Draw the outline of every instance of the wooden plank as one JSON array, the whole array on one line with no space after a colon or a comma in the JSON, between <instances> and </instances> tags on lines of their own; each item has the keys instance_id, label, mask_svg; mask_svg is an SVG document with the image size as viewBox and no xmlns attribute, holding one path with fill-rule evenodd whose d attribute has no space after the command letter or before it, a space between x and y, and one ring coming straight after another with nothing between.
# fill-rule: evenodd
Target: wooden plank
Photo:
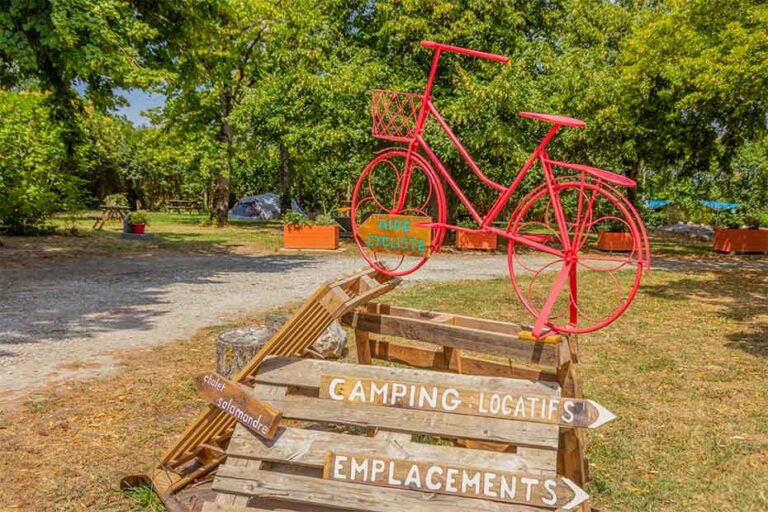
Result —
<instances>
[{"instance_id":1,"label":"wooden plank","mask_svg":"<svg viewBox=\"0 0 768 512\"><path fill-rule=\"evenodd\" d=\"M354 334L355 338L357 359L359 364L363 364L370 365L372 361L369 337L369 333L363 331L355 330Z\"/></svg>"},{"instance_id":2,"label":"wooden plank","mask_svg":"<svg viewBox=\"0 0 768 512\"><path fill-rule=\"evenodd\" d=\"M455 314L450 314L451 318L451 324L458 326L487 331L509 334L517 334L523 331L531 332L531 326L527 325ZM369 303L358 308L361 310L370 313L375 313L423 320L440 321L440 317L443 317L449 314L409 308L401 307L377 303ZM558 343L563 336L559 335L551 335L547 337L551 343ZM344 318L351 318L347 316Z\"/></svg>"},{"instance_id":3,"label":"wooden plank","mask_svg":"<svg viewBox=\"0 0 768 512\"><path fill-rule=\"evenodd\" d=\"M267 439L272 439L279 425L281 412L271 406L252 397L248 388L233 382L213 372L212 372L198 376L195 380L198 394L207 400L216 407L228 413L239 422L259 435Z\"/></svg>"},{"instance_id":4,"label":"wooden plank","mask_svg":"<svg viewBox=\"0 0 768 512\"><path fill-rule=\"evenodd\" d=\"M497 453L479 450L471 450L450 446L441 446L410 441L411 434L406 434L407 440L388 437L393 433L380 431L375 438L334 432L285 427L281 427L273 441L265 443L242 428L237 428L230 442L228 453L228 457L250 458L278 462L289 461L295 464L319 468L323 466L326 452L331 448L340 451L349 451L372 455L377 454L394 458L410 458L424 460L440 460L446 463L496 467L508 471L519 471L523 470L545 474L551 474L555 468L554 463L556 452L549 450L551 461L540 466L512 453Z\"/></svg>"},{"instance_id":5,"label":"wooden plank","mask_svg":"<svg viewBox=\"0 0 768 512\"><path fill-rule=\"evenodd\" d=\"M417 491L379 488L363 484L344 483L294 475L284 475L267 471L231 467L227 465L220 468L212 489L218 492L225 492L279 499L287 501L371 512L401 512L405 511L438 512L542 512L539 508L438 494L429 494Z\"/></svg>"},{"instance_id":6,"label":"wooden plank","mask_svg":"<svg viewBox=\"0 0 768 512\"><path fill-rule=\"evenodd\" d=\"M266 358L254 380L267 384L296 386L319 390L321 375L335 374L361 378L416 382L431 382L437 380L444 386L471 388L493 389L499 392L539 394L544 395L559 395L560 389L558 384L551 382L537 382L504 378L438 372L418 369L363 365L277 356Z\"/></svg>"},{"instance_id":7,"label":"wooden plank","mask_svg":"<svg viewBox=\"0 0 768 512\"><path fill-rule=\"evenodd\" d=\"M446 371L455 371L446 366L443 351L436 349L430 349L371 339L370 344L371 358L404 364L415 367ZM463 374L491 376L552 382L559 382L556 371L526 367L514 364L508 359L506 364L481 359L461 354L461 369Z\"/></svg>"},{"instance_id":8,"label":"wooden plank","mask_svg":"<svg viewBox=\"0 0 768 512\"><path fill-rule=\"evenodd\" d=\"M388 488L416 490L427 493L434 493L475 498L490 501L554 509L571 510L589 498L585 492L568 479L556 476L546 477L531 473L503 471L495 468L450 464L439 461L418 461L406 459L395 459L377 455L371 456L348 452L332 451L327 454L322 479L340 482L348 482Z\"/></svg>"},{"instance_id":9,"label":"wooden plank","mask_svg":"<svg viewBox=\"0 0 768 512\"><path fill-rule=\"evenodd\" d=\"M399 409L344 403L298 395L289 395L281 399L271 399L270 385L260 384L254 389L254 395L258 398L266 401L282 412L284 418L350 425L366 428L377 427L400 432L416 432L445 437L462 437L492 441L506 442L521 446L538 447L557 450L557 427L552 425L508 421L503 419L465 416L428 411Z\"/></svg>"},{"instance_id":10,"label":"wooden plank","mask_svg":"<svg viewBox=\"0 0 768 512\"><path fill-rule=\"evenodd\" d=\"M520 339L516 334L494 332L422 320L356 311L343 317L345 324L357 329L379 334L396 336L408 339L413 339L450 347L514 358L543 365L555 366L557 362L556 345Z\"/></svg>"},{"instance_id":11,"label":"wooden plank","mask_svg":"<svg viewBox=\"0 0 768 512\"><path fill-rule=\"evenodd\" d=\"M492 417L556 425L567 427L596 428L614 419L614 415L594 401L581 399L565 398L553 394L541 395L509 390L519 381L508 379L509 387L470 387L454 386L449 383L434 384L435 376L428 381L375 379L348 376L337 374L321 374L320 398L349 403L431 411L480 417ZM479 376L466 378L466 385L471 385L470 379L480 380Z\"/></svg>"}]
</instances>

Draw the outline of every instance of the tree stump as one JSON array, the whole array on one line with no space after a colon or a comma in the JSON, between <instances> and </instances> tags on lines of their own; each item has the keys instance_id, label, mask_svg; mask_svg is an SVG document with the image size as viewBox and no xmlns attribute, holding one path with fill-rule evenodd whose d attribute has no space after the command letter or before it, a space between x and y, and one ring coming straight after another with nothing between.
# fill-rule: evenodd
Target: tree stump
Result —
<instances>
[{"instance_id":1,"label":"tree stump","mask_svg":"<svg viewBox=\"0 0 768 512\"><path fill-rule=\"evenodd\" d=\"M216 347L216 362L217 372L226 378L231 378L235 375L248 363L267 341L271 338L276 331L266 327L244 327L224 332L219 335Z\"/></svg>"},{"instance_id":2,"label":"tree stump","mask_svg":"<svg viewBox=\"0 0 768 512\"><path fill-rule=\"evenodd\" d=\"M323 334L314 342L311 348L308 352L309 355L326 359L336 359L342 357L346 348L347 335L341 326L338 321L333 321ZM289 320L290 316L281 314L267 314L265 322L267 328L276 332Z\"/></svg>"}]
</instances>

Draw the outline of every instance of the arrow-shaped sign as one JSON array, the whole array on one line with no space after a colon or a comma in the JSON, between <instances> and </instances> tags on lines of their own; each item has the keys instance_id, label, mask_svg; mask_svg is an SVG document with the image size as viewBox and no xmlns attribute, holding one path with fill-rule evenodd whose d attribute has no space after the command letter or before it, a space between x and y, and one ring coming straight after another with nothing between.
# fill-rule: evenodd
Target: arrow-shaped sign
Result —
<instances>
[{"instance_id":1,"label":"arrow-shaped sign","mask_svg":"<svg viewBox=\"0 0 768 512\"><path fill-rule=\"evenodd\" d=\"M337 481L459 496L562 510L571 510L588 499L589 495L570 480L566 478L535 473L512 472L487 468L482 468L436 462L395 459L368 453L363 454L328 452L324 467L323 478Z\"/></svg>"},{"instance_id":2,"label":"arrow-shaped sign","mask_svg":"<svg viewBox=\"0 0 768 512\"><path fill-rule=\"evenodd\" d=\"M357 235L365 246L374 252L402 254L417 256L425 256L429 254L431 243L431 229L422 225L431 222L431 218L424 216L383 214L372 214L362 223L357 226Z\"/></svg>"},{"instance_id":3,"label":"arrow-shaped sign","mask_svg":"<svg viewBox=\"0 0 768 512\"><path fill-rule=\"evenodd\" d=\"M614 419L615 415L593 400L568 398L552 395L539 395L484 389L467 389L428 383L373 379L334 375L320 375L320 397L337 401L392 407L437 411L446 413L507 419L559 425L567 427L596 428Z\"/></svg>"},{"instance_id":4,"label":"arrow-shaped sign","mask_svg":"<svg viewBox=\"0 0 768 512\"><path fill-rule=\"evenodd\" d=\"M270 405L255 398L246 387L232 381L212 372L195 377L195 382L199 396L207 400L213 405L233 416L236 420L257 434L267 439L273 439L281 418L281 412Z\"/></svg>"}]
</instances>

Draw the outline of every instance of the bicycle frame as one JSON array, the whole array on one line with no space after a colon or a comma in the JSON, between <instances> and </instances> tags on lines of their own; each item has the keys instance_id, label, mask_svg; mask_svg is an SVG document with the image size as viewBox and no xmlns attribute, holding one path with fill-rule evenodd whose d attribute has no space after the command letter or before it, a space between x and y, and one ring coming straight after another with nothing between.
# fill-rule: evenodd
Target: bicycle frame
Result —
<instances>
[{"instance_id":1,"label":"bicycle frame","mask_svg":"<svg viewBox=\"0 0 768 512\"><path fill-rule=\"evenodd\" d=\"M506 187L488 178L474 161L432 103L431 92L442 50L438 48L435 52L429 76L422 99L422 105L415 127L413 140L409 143L406 170L410 164L410 155L422 148L439 172L443 179L455 193L460 201L467 209L481 230L494 233L549 254L560 257L565 256L562 252L524 236L520 236L497 228L492 225L537 159L541 158L547 184L552 197L556 218L562 232L566 234L565 219L561 206L554 193L554 176L550 167L543 159L546 155L545 148L560 128L560 125L554 124L518 173L510 185ZM435 119L477 177L485 184L499 192L499 197L487 213L481 216L439 159L423 137L424 128L430 115ZM398 208L402 208L406 198L410 177L407 173L401 188L401 193L398 199ZM474 230L451 225L443 225L435 227L468 231ZM563 247L569 248L571 240L563 240Z\"/></svg>"}]
</instances>

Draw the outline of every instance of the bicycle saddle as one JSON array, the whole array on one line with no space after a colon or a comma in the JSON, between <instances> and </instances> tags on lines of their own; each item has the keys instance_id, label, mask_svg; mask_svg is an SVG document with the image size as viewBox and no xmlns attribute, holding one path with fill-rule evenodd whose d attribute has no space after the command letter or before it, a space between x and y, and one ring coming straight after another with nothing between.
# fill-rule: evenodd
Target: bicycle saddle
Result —
<instances>
[{"instance_id":1,"label":"bicycle saddle","mask_svg":"<svg viewBox=\"0 0 768 512\"><path fill-rule=\"evenodd\" d=\"M550 123L577 128L584 128L586 123L578 119L564 116L545 114L530 112L519 112L519 116L521 117L534 119Z\"/></svg>"},{"instance_id":2,"label":"bicycle saddle","mask_svg":"<svg viewBox=\"0 0 768 512\"><path fill-rule=\"evenodd\" d=\"M547 164L570 169L589 174L600 180L611 183L615 185L624 187L631 188L636 186L636 182L631 179L613 172L598 168L585 165L559 161L547 159L543 159Z\"/></svg>"}]
</instances>

